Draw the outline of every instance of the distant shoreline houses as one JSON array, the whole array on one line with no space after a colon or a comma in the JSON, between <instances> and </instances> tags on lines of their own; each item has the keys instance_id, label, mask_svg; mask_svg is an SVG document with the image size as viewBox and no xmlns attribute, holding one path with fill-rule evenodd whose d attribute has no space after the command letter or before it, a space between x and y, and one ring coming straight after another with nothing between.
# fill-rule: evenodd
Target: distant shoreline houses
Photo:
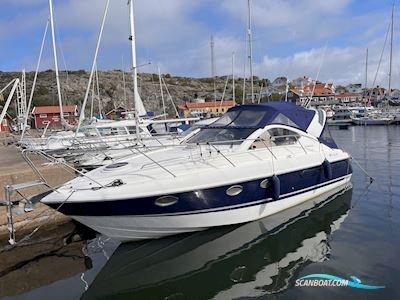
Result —
<instances>
[{"instance_id":1,"label":"distant shoreline houses","mask_svg":"<svg viewBox=\"0 0 400 300\"><path fill-rule=\"evenodd\" d=\"M298 104L303 104L309 102L313 106L352 105L363 103L377 106L390 96L391 99L400 100L400 90L396 89L392 89L389 96L385 88L377 86L377 87L366 89L359 83L353 83L346 86L337 86L333 83L317 81L307 76L300 77L290 81L287 77L282 76L269 83L269 80L267 86L259 85L256 87L260 88L256 92L256 101L260 100L262 102L278 100L282 101L286 100ZM186 117L192 116L211 117L219 116L223 114L231 107L241 103L241 101L236 102L230 101L208 101L196 97L192 100L184 103L177 106L179 111ZM246 103L249 103L251 95L246 93Z\"/></svg>"},{"instance_id":2,"label":"distant shoreline houses","mask_svg":"<svg viewBox=\"0 0 400 300\"><path fill-rule=\"evenodd\" d=\"M193 102L186 102L183 104L177 106L179 111L183 114L184 118L196 116L201 117L217 117L222 115L227 112L228 109L236 105L234 101L210 101L204 101L206 99L198 98L193 100Z\"/></svg>"},{"instance_id":3,"label":"distant shoreline houses","mask_svg":"<svg viewBox=\"0 0 400 300\"><path fill-rule=\"evenodd\" d=\"M286 98L286 90L287 92L287 100L298 104L310 99L312 105L327 105L344 104L349 105L353 103L367 102L376 106L388 97L392 99L400 99L400 90L392 88L389 96L385 88L377 86L377 87L365 89L360 83L352 84L345 86L337 86L332 83L328 83L314 80L304 75L289 82L286 77L280 77L276 78L263 94L268 97L275 95L280 95L282 99Z\"/></svg>"},{"instance_id":4,"label":"distant shoreline houses","mask_svg":"<svg viewBox=\"0 0 400 300\"><path fill-rule=\"evenodd\" d=\"M285 100L298 104L303 104L309 102L313 106L350 105L364 103L377 106L386 100L391 100L400 101L400 89L392 89L389 94L385 88L378 86L366 89L359 83L348 84L347 86L337 86L333 83L317 81L307 76L304 76L291 80L281 75L271 82L267 79L258 80L258 84L256 88L256 101L261 101L263 102L276 100L280 101ZM199 98L196 93L193 99L177 105L180 114L187 118L195 116L200 117L217 117L222 115L228 111L231 107L241 103L242 95L237 97L238 103L232 100L216 101L207 101L206 98ZM30 127L39 128L44 128L49 125L52 127L61 127L60 110L58 106L36 106L32 112L33 121ZM71 124L76 124L78 115L78 109L76 105L63 106L64 118ZM116 120L124 118L126 109L122 107L118 107L105 114L105 118ZM7 116L0 127L0 131L6 131L10 130L11 117ZM246 93L246 103L249 103L250 95Z\"/></svg>"}]
</instances>

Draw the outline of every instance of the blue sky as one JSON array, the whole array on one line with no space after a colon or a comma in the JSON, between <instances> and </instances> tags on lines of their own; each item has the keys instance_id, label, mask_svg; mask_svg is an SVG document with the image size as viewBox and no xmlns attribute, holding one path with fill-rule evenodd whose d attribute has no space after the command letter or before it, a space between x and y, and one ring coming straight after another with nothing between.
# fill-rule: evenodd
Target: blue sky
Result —
<instances>
[{"instance_id":1,"label":"blue sky","mask_svg":"<svg viewBox=\"0 0 400 300\"><path fill-rule=\"evenodd\" d=\"M392 0L252 0L253 15L254 65L256 75L271 78L281 75L287 75L291 78L304 75L315 77L321 64L320 79L339 83L364 82L365 49L369 47L370 57L369 76L371 85L376 71L390 17ZM163 73L201 77L210 75L210 35L214 35L215 43L216 70L219 75L231 73L231 52L235 52L236 60L235 71L238 76L243 76L245 52L246 0L135 0L136 31L138 42L138 63L151 61L152 65L143 67L141 71L156 72L156 65L160 66ZM0 53L0 70L5 71L31 70L35 68L40 43L48 14L48 0L3 0L0 12L0 36L2 43ZM59 47L60 69L90 69L104 6L106 0L53 0ZM99 69L120 69L124 58L124 69L129 67L128 23L127 0L112 0L98 60ZM394 83L399 80L400 45L398 35L399 14L397 9L395 16L394 69ZM53 68L50 35L48 36L41 69ZM377 84L386 85L388 69L388 47L377 78Z\"/></svg>"}]
</instances>

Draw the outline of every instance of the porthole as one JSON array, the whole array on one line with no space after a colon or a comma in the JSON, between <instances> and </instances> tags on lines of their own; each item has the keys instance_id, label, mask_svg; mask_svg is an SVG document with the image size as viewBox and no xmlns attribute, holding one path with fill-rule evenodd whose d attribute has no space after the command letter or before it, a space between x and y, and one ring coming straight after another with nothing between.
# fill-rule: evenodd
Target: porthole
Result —
<instances>
[{"instance_id":1,"label":"porthole","mask_svg":"<svg viewBox=\"0 0 400 300\"><path fill-rule=\"evenodd\" d=\"M162 207L165 207L173 205L177 203L179 198L174 196L164 196L157 198L155 201L155 205Z\"/></svg>"},{"instance_id":2,"label":"porthole","mask_svg":"<svg viewBox=\"0 0 400 300\"><path fill-rule=\"evenodd\" d=\"M226 194L230 196L234 196L238 195L243 191L243 187L240 185L234 185L227 189Z\"/></svg>"},{"instance_id":3,"label":"porthole","mask_svg":"<svg viewBox=\"0 0 400 300\"><path fill-rule=\"evenodd\" d=\"M268 179L264 179L264 180L260 182L260 187L264 189L268 188L270 184L269 185L269 181Z\"/></svg>"}]
</instances>

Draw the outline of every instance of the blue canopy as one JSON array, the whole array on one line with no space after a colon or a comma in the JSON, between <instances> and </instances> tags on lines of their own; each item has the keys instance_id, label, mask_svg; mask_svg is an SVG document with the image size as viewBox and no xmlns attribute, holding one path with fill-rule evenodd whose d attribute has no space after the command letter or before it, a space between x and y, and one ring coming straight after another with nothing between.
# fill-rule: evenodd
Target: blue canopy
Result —
<instances>
[{"instance_id":1,"label":"blue canopy","mask_svg":"<svg viewBox=\"0 0 400 300\"><path fill-rule=\"evenodd\" d=\"M279 124L291 126L301 130L306 131L315 115L315 111L310 110L300 106L298 106L290 102L268 102L268 103L244 105L241 105L230 108L227 113L220 118L215 122L206 127L209 128L223 127L238 128L263 128L268 125L273 124Z\"/></svg>"}]
</instances>

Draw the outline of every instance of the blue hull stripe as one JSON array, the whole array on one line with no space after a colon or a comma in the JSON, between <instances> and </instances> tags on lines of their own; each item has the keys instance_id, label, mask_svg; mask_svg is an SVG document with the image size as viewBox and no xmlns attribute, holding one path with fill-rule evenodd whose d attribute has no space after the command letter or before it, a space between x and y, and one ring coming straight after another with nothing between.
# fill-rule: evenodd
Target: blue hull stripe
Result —
<instances>
[{"instance_id":1,"label":"blue hull stripe","mask_svg":"<svg viewBox=\"0 0 400 300\"><path fill-rule=\"evenodd\" d=\"M307 169L284 174L278 176L281 184L281 197L277 200L273 200L273 190L271 185L265 189L260 187L260 183L266 178L261 178L257 180L235 183L243 187L243 191L239 195L233 196L228 196L225 191L234 184L225 186L175 194L170 195L178 198L177 203L169 206L163 207L158 206L154 203L160 196L143 198L93 202L66 202L60 207L59 211L67 215L76 216L139 216L192 214L241 208L280 200L340 181L347 175L353 173L349 160L343 160L331 164L332 166L332 179L328 179L324 174L323 167L319 166ZM57 203L49 204L52 208L56 208L61 204Z\"/></svg>"},{"instance_id":2,"label":"blue hull stripe","mask_svg":"<svg viewBox=\"0 0 400 300\"><path fill-rule=\"evenodd\" d=\"M167 216L188 215L206 213L224 211L238 209L249 207L257 205L261 205L270 202L271 202L275 201L271 198L268 199L266 199L241 205L231 206L227 207L223 207L215 209L211 209L195 211L187 212L182 212L170 214L163 214L145 215L149 217L162 216ZM301 191L284 195L282 195L279 199L279 200L283 200L291 197L299 195L303 193L321 188L340 181L344 179L347 176L343 176L343 177L329 181L329 182L308 188ZM136 215L129 215L134 217Z\"/></svg>"}]
</instances>

